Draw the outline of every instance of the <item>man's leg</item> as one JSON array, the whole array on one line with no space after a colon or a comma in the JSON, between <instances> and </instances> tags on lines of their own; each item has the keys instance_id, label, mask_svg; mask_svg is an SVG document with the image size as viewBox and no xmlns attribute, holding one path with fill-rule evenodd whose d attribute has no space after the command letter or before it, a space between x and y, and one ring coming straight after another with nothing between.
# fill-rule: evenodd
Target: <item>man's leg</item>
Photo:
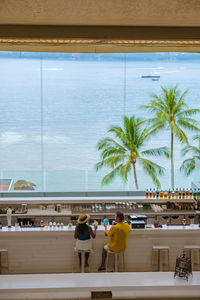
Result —
<instances>
[{"instance_id":1,"label":"man's leg","mask_svg":"<svg viewBox=\"0 0 200 300\"><path fill-rule=\"evenodd\" d=\"M104 270L105 270L105 264L107 256L107 253L108 247L109 246L105 245L102 251L102 260L101 265L98 269L99 271Z\"/></svg>"}]
</instances>

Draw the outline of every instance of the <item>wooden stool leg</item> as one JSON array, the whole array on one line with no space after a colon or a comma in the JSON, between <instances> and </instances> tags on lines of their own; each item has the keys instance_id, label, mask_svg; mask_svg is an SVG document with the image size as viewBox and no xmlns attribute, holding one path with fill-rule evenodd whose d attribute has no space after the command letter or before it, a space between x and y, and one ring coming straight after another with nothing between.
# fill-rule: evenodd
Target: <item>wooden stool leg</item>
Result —
<instances>
[{"instance_id":1,"label":"wooden stool leg","mask_svg":"<svg viewBox=\"0 0 200 300\"><path fill-rule=\"evenodd\" d=\"M72 269L72 273L74 273L75 269L76 256L76 252L74 250L73 260Z\"/></svg>"},{"instance_id":2,"label":"wooden stool leg","mask_svg":"<svg viewBox=\"0 0 200 300\"><path fill-rule=\"evenodd\" d=\"M108 266L109 256L109 252L107 252L106 263L106 272L108 272Z\"/></svg>"},{"instance_id":3,"label":"wooden stool leg","mask_svg":"<svg viewBox=\"0 0 200 300\"><path fill-rule=\"evenodd\" d=\"M124 252L122 255L122 265L123 263L122 267L123 273L125 270L125 261Z\"/></svg>"},{"instance_id":4,"label":"wooden stool leg","mask_svg":"<svg viewBox=\"0 0 200 300\"><path fill-rule=\"evenodd\" d=\"M169 250L167 250L168 263L168 266L167 264L168 267L168 271L170 269L169 258Z\"/></svg>"},{"instance_id":5,"label":"wooden stool leg","mask_svg":"<svg viewBox=\"0 0 200 300\"><path fill-rule=\"evenodd\" d=\"M162 271L163 264L162 257L162 252L163 251L159 250L159 257L158 255L159 259L159 271Z\"/></svg>"},{"instance_id":6,"label":"wooden stool leg","mask_svg":"<svg viewBox=\"0 0 200 300\"><path fill-rule=\"evenodd\" d=\"M81 255L81 273L84 273L85 263L85 254L82 250Z\"/></svg>"},{"instance_id":7,"label":"wooden stool leg","mask_svg":"<svg viewBox=\"0 0 200 300\"><path fill-rule=\"evenodd\" d=\"M88 259L89 267L89 272L92 272L93 270L93 251L90 251L89 254L89 261Z\"/></svg>"},{"instance_id":8,"label":"wooden stool leg","mask_svg":"<svg viewBox=\"0 0 200 300\"><path fill-rule=\"evenodd\" d=\"M114 261L115 265L115 272L118 272L118 261L119 255L115 253L114 255L115 257L115 263Z\"/></svg>"},{"instance_id":9,"label":"wooden stool leg","mask_svg":"<svg viewBox=\"0 0 200 300\"><path fill-rule=\"evenodd\" d=\"M190 249L190 254L192 266L192 271L194 271L194 253L193 249Z\"/></svg>"}]
</instances>

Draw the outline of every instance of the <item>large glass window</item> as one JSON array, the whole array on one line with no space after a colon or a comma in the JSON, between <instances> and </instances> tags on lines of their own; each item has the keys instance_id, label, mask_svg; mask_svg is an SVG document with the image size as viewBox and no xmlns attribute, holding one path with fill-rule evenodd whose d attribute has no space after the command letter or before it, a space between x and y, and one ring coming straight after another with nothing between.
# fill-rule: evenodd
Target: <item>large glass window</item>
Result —
<instances>
[{"instance_id":1,"label":"large glass window","mask_svg":"<svg viewBox=\"0 0 200 300\"><path fill-rule=\"evenodd\" d=\"M145 119L150 117L150 113L139 107L143 105L147 105L152 98L152 93L161 94L161 86L168 88L178 85L182 94L186 89L190 89L184 99L189 108L200 108L200 94L198 86L200 71L200 55L195 53L158 53L104 54L31 53L21 52L0 52L0 109L1 113L0 124L0 179L11 179L10 191L68 192L91 191L129 191L136 190L132 171L125 184L120 177L116 177L109 185L101 187L101 180L108 171L104 168L98 172L95 171L95 165L100 159L100 154L97 149L97 144L99 140L107 136L112 137L107 131L112 125L122 126L124 115L140 117ZM183 157L181 153L183 145L175 138L174 150L175 187L190 187L192 182L200 180L197 168L188 177L179 171L182 161L191 155ZM164 130L152 136L145 145L145 149L166 146L170 148L170 131ZM170 160L166 158L159 158L151 156L151 160L165 167L165 174L159 178L163 189L167 189L171 186L170 179ZM144 171L142 167L138 165L137 170L139 189L143 190L150 187L154 187L154 183ZM191 144L196 143L191 140L195 133L185 130ZM194 115L193 118L199 119L199 115ZM151 75L159 77L153 79Z\"/></svg>"}]
</instances>

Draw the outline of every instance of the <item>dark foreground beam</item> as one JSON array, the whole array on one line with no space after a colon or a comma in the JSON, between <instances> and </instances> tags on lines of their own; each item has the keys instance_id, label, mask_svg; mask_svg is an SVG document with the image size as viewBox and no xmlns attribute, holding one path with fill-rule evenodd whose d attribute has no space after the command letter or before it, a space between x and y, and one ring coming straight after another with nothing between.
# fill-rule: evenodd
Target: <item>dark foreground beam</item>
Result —
<instances>
[{"instance_id":1,"label":"dark foreground beam","mask_svg":"<svg viewBox=\"0 0 200 300\"><path fill-rule=\"evenodd\" d=\"M0 50L40 51L63 52L142 52L165 51L183 51L200 52L200 27L168 27L164 26L160 27L156 26L48 26L16 25L0 25Z\"/></svg>"}]
</instances>

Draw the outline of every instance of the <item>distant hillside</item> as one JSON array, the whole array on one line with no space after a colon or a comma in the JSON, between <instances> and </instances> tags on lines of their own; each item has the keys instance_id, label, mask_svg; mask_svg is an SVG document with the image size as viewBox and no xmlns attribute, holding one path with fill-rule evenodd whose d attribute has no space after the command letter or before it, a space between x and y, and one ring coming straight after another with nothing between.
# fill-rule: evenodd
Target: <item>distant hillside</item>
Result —
<instances>
[{"instance_id":1,"label":"distant hillside","mask_svg":"<svg viewBox=\"0 0 200 300\"><path fill-rule=\"evenodd\" d=\"M175 53L171 52L163 53L126 53L128 54L120 53L105 54L85 53L49 53L27 52L12 52L0 51L0 58L25 58L25 59L29 58L33 59L35 58L37 59L41 57L44 59L68 60L73 61L73 60L86 61L93 61L97 60L110 61L117 61L124 60L125 56L127 61L146 61L169 60L196 60L200 59L200 53Z\"/></svg>"}]
</instances>

